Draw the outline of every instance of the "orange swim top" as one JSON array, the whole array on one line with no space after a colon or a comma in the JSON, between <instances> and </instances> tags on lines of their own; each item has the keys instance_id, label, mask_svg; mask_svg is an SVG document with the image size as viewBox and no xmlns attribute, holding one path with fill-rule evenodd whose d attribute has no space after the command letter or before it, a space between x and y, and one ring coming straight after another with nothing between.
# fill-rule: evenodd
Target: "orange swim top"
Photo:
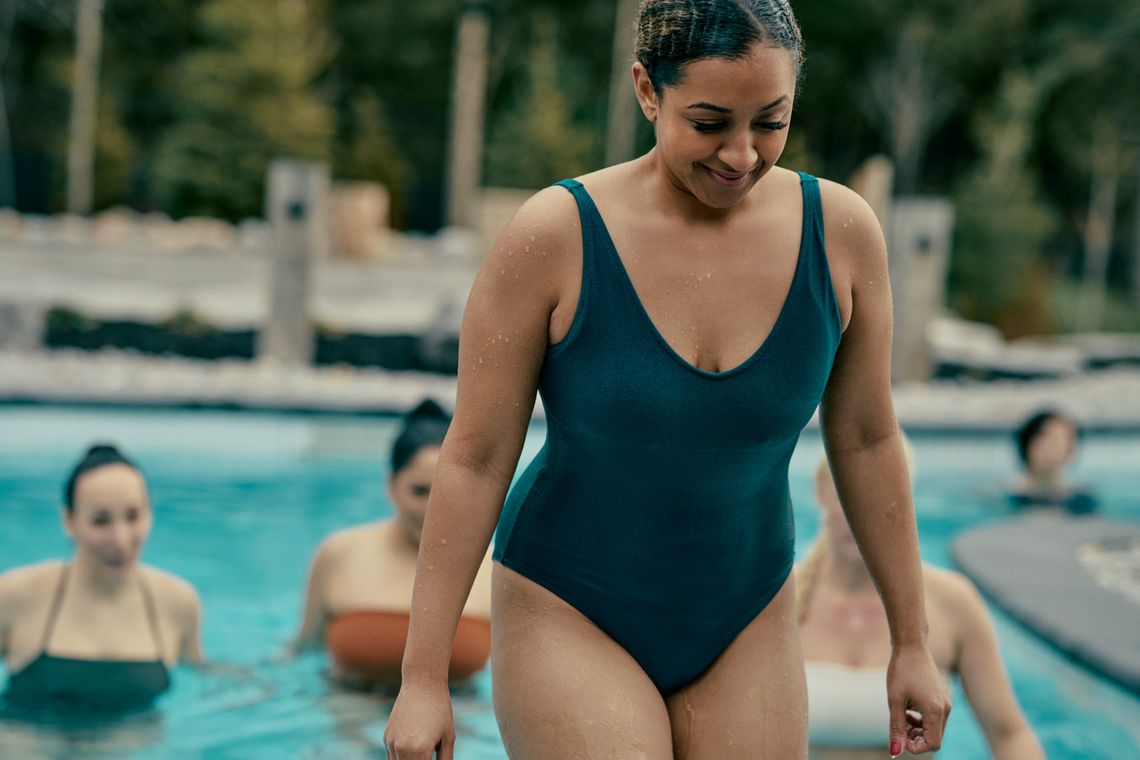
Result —
<instances>
[{"instance_id":1,"label":"orange swim top","mask_svg":"<svg viewBox=\"0 0 1140 760\"><path fill-rule=\"evenodd\" d=\"M384 682L399 682L401 663L409 629L409 614L405 612L363 610L338 614L329 621L325 634L326 648L340 668L355 677ZM455 635L449 673L450 680L460 680L468 678L482 669L490 658L490 621L469 617L461 617Z\"/></svg>"}]
</instances>

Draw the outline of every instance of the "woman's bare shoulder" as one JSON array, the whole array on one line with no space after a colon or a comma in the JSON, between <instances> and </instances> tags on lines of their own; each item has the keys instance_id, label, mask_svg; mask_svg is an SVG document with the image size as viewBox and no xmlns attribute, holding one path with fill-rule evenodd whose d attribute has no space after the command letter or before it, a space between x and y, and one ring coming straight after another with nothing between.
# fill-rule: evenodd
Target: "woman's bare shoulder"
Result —
<instances>
[{"instance_id":1,"label":"woman's bare shoulder","mask_svg":"<svg viewBox=\"0 0 1140 760\"><path fill-rule=\"evenodd\" d=\"M948 614L960 619L971 619L986 614L985 602L977 588L970 579L961 573L950 569L939 568L924 564L923 569L925 589L929 604L934 604Z\"/></svg>"},{"instance_id":2,"label":"woman's bare shoulder","mask_svg":"<svg viewBox=\"0 0 1140 760\"><path fill-rule=\"evenodd\" d=\"M834 242L846 251L856 253L865 252L885 255L885 245L882 231L876 216L870 205L852 189L841 184L827 179L819 179L819 184L825 235L829 245Z\"/></svg>"},{"instance_id":3,"label":"woman's bare shoulder","mask_svg":"<svg viewBox=\"0 0 1140 760\"><path fill-rule=\"evenodd\" d=\"M191 582L173 573L152 566L146 565L141 568L144 578L150 589L172 607L181 610L196 610L200 605L199 597L197 591Z\"/></svg>"},{"instance_id":4,"label":"woman's bare shoulder","mask_svg":"<svg viewBox=\"0 0 1140 760\"><path fill-rule=\"evenodd\" d=\"M15 567L0 574L0 605L6 606L24 603L28 600L50 595L52 589L58 582L61 570L65 563L59 560L50 560L37 563Z\"/></svg>"}]
</instances>

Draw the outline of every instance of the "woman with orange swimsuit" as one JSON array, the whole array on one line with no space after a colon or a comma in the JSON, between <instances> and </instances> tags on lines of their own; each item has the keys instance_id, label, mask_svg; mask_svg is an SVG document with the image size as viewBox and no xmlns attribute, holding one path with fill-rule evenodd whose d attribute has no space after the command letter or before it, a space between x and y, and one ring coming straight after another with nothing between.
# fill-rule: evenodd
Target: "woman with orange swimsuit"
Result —
<instances>
[{"instance_id":1,"label":"woman with orange swimsuit","mask_svg":"<svg viewBox=\"0 0 1140 760\"><path fill-rule=\"evenodd\" d=\"M293 644L294 652L325 647L333 659L332 676L343 685L368 688L398 685L407 630L420 538L441 444L451 419L434 401L424 401L408 415L392 449L388 493L396 514L391 518L342 530L323 540L311 563L301 628ZM449 673L452 681L467 679L486 666L490 652L490 560L488 556L476 579L455 635Z\"/></svg>"}]
</instances>

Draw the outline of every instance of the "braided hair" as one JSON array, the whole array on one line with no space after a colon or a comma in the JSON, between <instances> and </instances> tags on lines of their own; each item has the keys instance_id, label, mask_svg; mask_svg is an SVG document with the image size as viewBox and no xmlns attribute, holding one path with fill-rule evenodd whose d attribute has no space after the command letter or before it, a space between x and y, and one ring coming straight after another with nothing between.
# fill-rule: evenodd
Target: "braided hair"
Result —
<instances>
[{"instance_id":1,"label":"braided hair","mask_svg":"<svg viewBox=\"0 0 1140 760\"><path fill-rule=\"evenodd\" d=\"M637 60L644 66L657 94L681 81L685 64L705 58L740 59L747 57L755 44L759 43L788 50L795 60L797 83L801 76L804 58L804 48L801 33L788 0L642 0L638 12L634 47Z\"/></svg>"}]
</instances>

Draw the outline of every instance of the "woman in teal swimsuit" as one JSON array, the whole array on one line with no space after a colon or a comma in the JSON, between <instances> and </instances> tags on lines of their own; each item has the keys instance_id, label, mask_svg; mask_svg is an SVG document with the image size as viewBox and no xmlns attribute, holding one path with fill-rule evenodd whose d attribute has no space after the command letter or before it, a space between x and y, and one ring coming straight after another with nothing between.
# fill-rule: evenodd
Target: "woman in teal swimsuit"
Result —
<instances>
[{"instance_id":1,"label":"woman in teal swimsuit","mask_svg":"<svg viewBox=\"0 0 1140 760\"><path fill-rule=\"evenodd\" d=\"M889 684L891 725L882 727L893 753L937 749L950 702L928 648L913 509L889 390L890 296L883 239L869 207L846 188L774 166L786 141L800 65L801 37L784 0L645 0L640 8L633 82L643 112L655 126L657 146L643 157L543 190L525 204L501 235L474 284L463 323L456 415L443 447L423 534L402 687L385 735L389 757L407 760L452 759L454 735L446 685L449 648L463 602L497 523L492 632L495 707L506 749L511 758L805 758L807 698L795 616L787 465L798 435L819 404L827 445L850 522L884 601L893 637ZM542 395L548 426L546 446L507 496L537 391Z\"/></svg>"},{"instance_id":2,"label":"woman in teal swimsuit","mask_svg":"<svg viewBox=\"0 0 1140 760\"><path fill-rule=\"evenodd\" d=\"M153 522L146 483L139 469L111 445L93 446L73 470L64 491L64 525L76 548L70 561L54 561L16 568L0 575L0 656L4 657L11 677L1 700L14 713L85 713L120 714L148 709L170 686L169 670L180 661L199 663L203 659L199 637L199 598L186 581L140 563L140 554Z\"/></svg>"}]
</instances>

